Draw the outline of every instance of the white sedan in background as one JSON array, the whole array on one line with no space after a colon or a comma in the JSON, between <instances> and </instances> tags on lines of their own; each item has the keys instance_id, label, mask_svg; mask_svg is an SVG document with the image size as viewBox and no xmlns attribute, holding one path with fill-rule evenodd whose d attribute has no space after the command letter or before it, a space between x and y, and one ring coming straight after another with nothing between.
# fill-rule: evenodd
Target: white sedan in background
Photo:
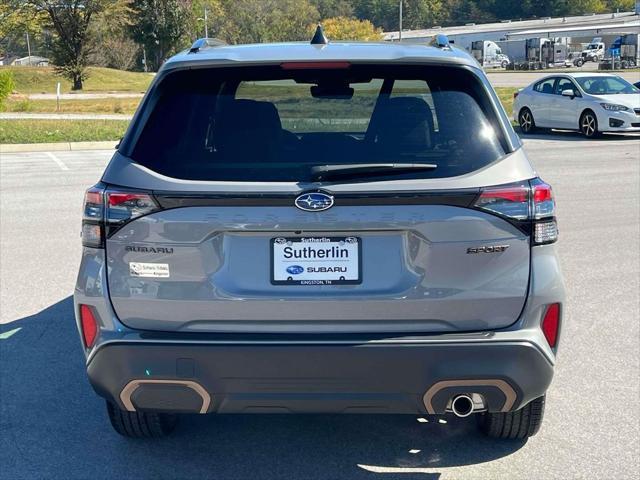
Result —
<instances>
[{"instance_id":1,"label":"white sedan in background","mask_svg":"<svg viewBox=\"0 0 640 480\"><path fill-rule=\"evenodd\" d=\"M602 132L640 132L640 89L615 74L585 72L579 73L550 75L538 80L515 94L513 112L514 118L519 124L524 133L529 133L538 128L548 128L578 130L588 137L595 137Z\"/></svg>"}]
</instances>

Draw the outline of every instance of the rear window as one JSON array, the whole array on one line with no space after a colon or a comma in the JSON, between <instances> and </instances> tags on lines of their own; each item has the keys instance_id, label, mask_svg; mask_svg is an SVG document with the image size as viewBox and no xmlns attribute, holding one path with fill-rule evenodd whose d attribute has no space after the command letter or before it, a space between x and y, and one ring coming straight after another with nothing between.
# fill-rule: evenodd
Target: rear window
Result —
<instances>
[{"instance_id":1,"label":"rear window","mask_svg":"<svg viewBox=\"0 0 640 480\"><path fill-rule=\"evenodd\" d=\"M140 133L131 155L135 161L161 174L182 179L217 181L283 181L306 182L315 180L314 167L340 165L427 163L436 168L375 173L376 179L437 178L461 175L481 168L505 155L507 149L500 122L481 83L470 71L457 67L352 65L336 69L289 68L276 66L193 69L170 73L161 82L145 106L152 110ZM348 181L371 180L372 173L358 170Z\"/></svg>"}]
</instances>

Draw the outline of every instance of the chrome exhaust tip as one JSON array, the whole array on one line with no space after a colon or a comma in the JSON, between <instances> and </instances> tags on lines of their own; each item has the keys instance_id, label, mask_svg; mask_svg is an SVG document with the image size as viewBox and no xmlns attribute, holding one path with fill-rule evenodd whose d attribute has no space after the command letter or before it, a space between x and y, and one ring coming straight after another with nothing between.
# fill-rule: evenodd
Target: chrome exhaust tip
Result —
<instances>
[{"instance_id":1,"label":"chrome exhaust tip","mask_svg":"<svg viewBox=\"0 0 640 480\"><path fill-rule=\"evenodd\" d=\"M451 402L451 410L457 417L462 418L468 417L470 415L474 412L474 403L472 397L465 394L454 396Z\"/></svg>"}]
</instances>

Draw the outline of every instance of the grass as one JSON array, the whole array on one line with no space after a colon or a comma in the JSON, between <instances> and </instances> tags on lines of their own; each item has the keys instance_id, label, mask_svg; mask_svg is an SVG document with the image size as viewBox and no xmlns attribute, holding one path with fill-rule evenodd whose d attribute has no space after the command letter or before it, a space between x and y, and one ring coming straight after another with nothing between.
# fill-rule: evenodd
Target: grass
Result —
<instances>
[{"instance_id":1,"label":"grass","mask_svg":"<svg viewBox=\"0 0 640 480\"><path fill-rule=\"evenodd\" d=\"M60 100L60 113L77 113L134 114L141 99L135 98L112 99L64 100ZM4 111L9 112L52 113L56 113L56 100L32 100L18 96L8 98L4 105ZM511 114L513 99L513 94L519 88L507 87L496 87L496 91L508 114ZM294 113L300 113L300 108L293 112L284 112L289 114ZM283 109L283 105L279 105L279 109Z\"/></svg>"},{"instance_id":2,"label":"grass","mask_svg":"<svg viewBox=\"0 0 640 480\"><path fill-rule=\"evenodd\" d=\"M117 140L122 137L129 122L125 121L91 120L80 121L72 120L0 120L0 144L35 143Z\"/></svg>"},{"instance_id":3,"label":"grass","mask_svg":"<svg viewBox=\"0 0 640 480\"><path fill-rule=\"evenodd\" d=\"M141 93L145 91L153 78L153 74L140 72L131 72L99 67L89 67L87 71L89 76L85 82L82 92L88 93L93 92L134 92ZM17 92L22 94L37 93L55 93L57 81L61 83L61 93L71 92L71 82L60 76L56 75L53 67L17 67L5 66L0 68L9 70L13 72Z\"/></svg>"},{"instance_id":4,"label":"grass","mask_svg":"<svg viewBox=\"0 0 640 480\"><path fill-rule=\"evenodd\" d=\"M501 102L510 118L511 118L512 114L513 106L513 95L517 90L518 92L519 88L509 87L496 87L495 90Z\"/></svg>"},{"instance_id":5,"label":"grass","mask_svg":"<svg viewBox=\"0 0 640 480\"><path fill-rule=\"evenodd\" d=\"M77 120L0 120L0 143L32 143L116 140L123 136L128 121L98 120L83 121ZM110 99L64 100L60 102L60 113L116 113L133 114L140 100L141 99ZM5 111L14 112L51 113L56 111L56 100L32 100L15 96L6 102ZM513 94L519 88L507 87L497 87L496 92L510 117L512 112ZM349 118L353 116L353 112L332 111L329 116ZM282 102L277 108L284 110L280 113L285 117L296 112L288 112L286 102ZM370 114L368 105L357 105ZM345 128L341 126L336 128Z\"/></svg>"},{"instance_id":6,"label":"grass","mask_svg":"<svg viewBox=\"0 0 640 480\"><path fill-rule=\"evenodd\" d=\"M127 98L117 99L107 98L109 99L65 100L61 100L59 113L79 113L130 114L134 113L141 99L137 98ZM33 100L18 96L12 96L4 103L4 111L9 112L52 113L56 113L56 100Z\"/></svg>"}]
</instances>

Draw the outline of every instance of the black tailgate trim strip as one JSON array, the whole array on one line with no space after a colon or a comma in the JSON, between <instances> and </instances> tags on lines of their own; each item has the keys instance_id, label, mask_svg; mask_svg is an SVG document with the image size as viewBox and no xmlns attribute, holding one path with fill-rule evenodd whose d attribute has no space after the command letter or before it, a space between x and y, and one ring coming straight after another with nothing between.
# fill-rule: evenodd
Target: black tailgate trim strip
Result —
<instances>
[{"instance_id":1,"label":"black tailgate trim strip","mask_svg":"<svg viewBox=\"0 0 640 480\"><path fill-rule=\"evenodd\" d=\"M334 196L334 206L367 206L390 205L444 205L464 207L470 207L475 201L479 193L479 189L473 189L437 191L371 192L351 193L333 193L327 190L311 190L327 193ZM243 194L232 193L228 194L193 193L181 193L154 191L153 193L160 206L165 209L200 206L229 206L240 207L257 206L270 207L281 206L294 207L294 200L300 194L273 194L269 193ZM309 190L300 193L310 193Z\"/></svg>"}]
</instances>

